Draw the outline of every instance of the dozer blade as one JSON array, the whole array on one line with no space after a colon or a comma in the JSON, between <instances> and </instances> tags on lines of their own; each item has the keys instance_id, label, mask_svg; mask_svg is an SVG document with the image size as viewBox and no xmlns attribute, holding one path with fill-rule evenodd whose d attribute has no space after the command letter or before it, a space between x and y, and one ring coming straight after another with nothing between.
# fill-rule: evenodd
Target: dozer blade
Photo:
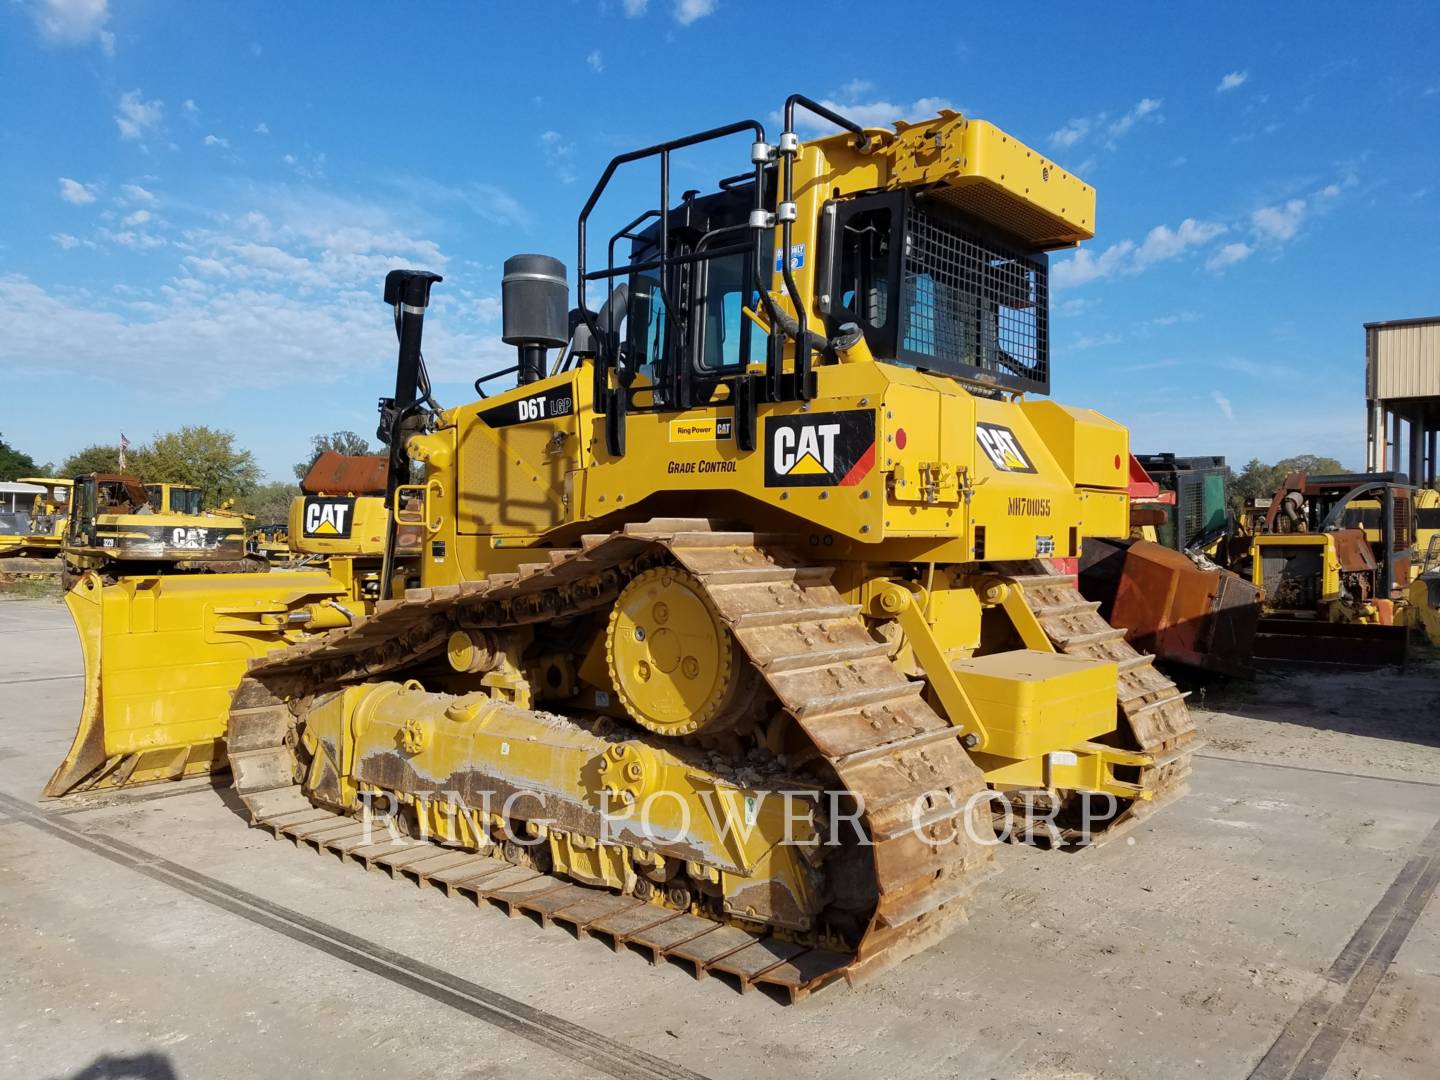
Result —
<instances>
[{"instance_id":1,"label":"dozer blade","mask_svg":"<svg viewBox=\"0 0 1440 1080\"><path fill-rule=\"evenodd\" d=\"M1358 669L1405 665L1408 656L1409 632L1408 626L1333 622L1315 619L1268 616L1260 620L1254 648L1256 659L1296 665L1327 665Z\"/></svg>"},{"instance_id":2,"label":"dozer blade","mask_svg":"<svg viewBox=\"0 0 1440 1080\"><path fill-rule=\"evenodd\" d=\"M70 749L43 791L48 796L204 775L227 766L223 743L231 697L251 660L281 646L296 634L288 615L299 606L344 593L344 587L324 573L193 575L129 577L109 586L90 573L64 597L79 636L85 663L84 698L79 723Z\"/></svg>"},{"instance_id":3,"label":"dozer blade","mask_svg":"<svg viewBox=\"0 0 1440 1080\"><path fill-rule=\"evenodd\" d=\"M1183 553L1146 541L1086 539L1078 584L1085 599L1100 602L1099 616L1125 633L1125 639L1137 650L1166 661L1237 677L1251 676L1249 662L1260 612L1258 590L1247 580L1218 566L1204 570Z\"/></svg>"}]
</instances>

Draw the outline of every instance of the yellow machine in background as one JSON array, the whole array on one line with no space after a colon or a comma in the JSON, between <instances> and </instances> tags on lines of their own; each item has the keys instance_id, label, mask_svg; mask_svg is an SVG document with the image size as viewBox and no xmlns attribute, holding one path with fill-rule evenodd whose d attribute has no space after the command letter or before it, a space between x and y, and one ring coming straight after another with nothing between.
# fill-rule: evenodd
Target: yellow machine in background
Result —
<instances>
[{"instance_id":1,"label":"yellow machine in background","mask_svg":"<svg viewBox=\"0 0 1440 1080\"><path fill-rule=\"evenodd\" d=\"M22 478L17 482L44 487L44 491L34 497L29 517L29 528L27 533L17 536L0 538L0 558L17 557L52 557L61 554L64 546L73 480L56 478Z\"/></svg>"},{"instance_id":2,"label":"yellow machine in background","mask_svg":"<svg viewBox=\"0 0 1440 1080\"><path fill-rule=\"evenodd\" d=\"M555 915L587 903L613 938L678 949L698 966L801 993L837 976L864 977L949 933L989 863L995 829L1071 844L1131 821L1181 791L1196 739L1181 694L1046 561L1076 555L1086 537L1128 535L1126 431L1097 413L1049 401L1048 253L1093 235L1093 189L996 128L954 113L873 130L795 95L776 144L746 120L615 158L580 213L577 308L557 259L522 254L504 265L504 338L519 351L516 388L447 409L434 402L419 346L435 274L394 270L385 284L400 340L395 395L381 403L388 507L373 597L329 562L329 573L87 582L87 721L47 794L214 767L223 738L238 792L256 821L368 858L395 852L362 846L360 814L376 798L400 807L407 833L454 845L420 850L429 871L466 869L465 887ZM744 138L750 167L711 193L670 197L671 155L705 142ZM638 160L661 169L660 200L606 238L586 235L614 173ZM796 110L814 112L842 133L803 144L794 132ZM290 538L336 518L306 504ZM596 270L586 260L607 239L611 262ZM370 535L358 505L345 516Z\"/></svg>"},{"instance_id":3,"label":"yellow machine in background","mask_svg":"<svg viewBox=\"0 0 1440 1080\"><path fill-rule=\"evenodd\" d=\"M138 572L183 572L187 571L240 572L263 569L263 564L245 558L243 518L231 512L202 512L200 490L183 485L157 484L146 486L130 475L94 473L74 479L64 546L67 586L88 571L99 571L112 580Z\"/></svg>"},{"instance_id":4,"label":"yellow machine in background","mask_svg":"<svg viewBox=\"0 0 1440 1080\"><path fill-rule=\"evenodd\" d=\"M1416 490L1399 473L1312 475L1291 473L1268 503L1260 530L1251 537L1251 580L1261 592L1264 613L1256 640L1256 655L1269 659L1368 666L1406 662L1410 627L1420 625L1410 598L1410 585L1416 570Z\"/></svg>"},{"instance_id":5,"label":"yellow machine in background","mask_svg":"<svg viewBox=\"0 0 1440 1080\"><path fill-rule=\"evenodd\" d=\"M152 483L143 485L147 496L148 505L154 513L161 514L199 515L203 513L203 497L200 489L192 485L169 483Z\"/></svg>"},{"instance_id":6,"label":"yellow machine in background","mask_svg":"<svg viewBox=\"0 0 1440 1080\"><path fill-rule=\"evenodd\" d=\"M1431 645L1440 647L1440 490L1425 488L1417 491L1415 497L1416 537L1417 558L1415 563L1414 578L1409 591L1409 604L1415 626L1424 632Z\"/></svg>"},{"instance_id":7,"label":"yellow machine in background","mask_svg":"<svg viewBox=\"0 0 1440 1080\"><path fill-rule=\"evenodd\" d=\"M317 458L300 485L304 496L292 500L286 529L288 546L300 565L334 564L332 572L343 579L348 591L368 601L379 600L382 591L380 581L385 568L390 516L386 506L388 459L384 456L345 456L328 450ZM413 577L414 564L420 549L423 529L402 524L394 534L391 572L398 576L395 591L402 592L411 584L418 584L418 577Z\"/></svg>"},{"instance_id":8,"label":"yellow machine in background","mask_svg":"<svg viewBox=\"0 0 1440 1080\"><path fill-rule=\"evenodd\" d=\"M265 559L271 563L285 563L291 560L293 553L289 545L289 527L288 523L270 523L252 527L247 537L246 549L248 554Z\"/></svg>"}]
</instances>

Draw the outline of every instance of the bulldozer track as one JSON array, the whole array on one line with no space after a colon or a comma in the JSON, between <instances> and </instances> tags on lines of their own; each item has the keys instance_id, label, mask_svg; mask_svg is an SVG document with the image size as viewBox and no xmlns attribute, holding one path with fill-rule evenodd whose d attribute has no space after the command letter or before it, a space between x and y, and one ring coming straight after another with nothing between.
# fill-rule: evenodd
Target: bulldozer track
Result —
<instances>
[{"instance_id":1,"label":"bulldozer track","mask_svg":"<svg viewBox=\"0 0 1440 1080\"><path fill-rule=\"evenodd\" d=\"M960 732L923 700L924 684L904 678L829 580L831 569L814 565L751 533L717 531L705 520L655 520L606 535L588 536L574 549L546 551L547 560L461 586L414 590L356 623L256 661L235 695L226 740L236 787L256 826L362 865L497 905L512 916L525 913L660 959L682 962L697 976L724 975L743 991L759 985L795 1000L842 976L856 982L930 945L964 919L964 904L975 884L991 871L992 848L978 839L985 779L960 742ZM407 838L376 841L368 823L312 804L299 783L292 745L295 718L285 701L398 670L439 651L457 626L506 628L593 611L610 603L633 574L660 565L675 565L698 579L752 664L863 811L879 898L868 927L851 953L813 941L793 940L617 894L480 854Z\"/></svg>"},{"instance_id":2,"label":"bulldozer track","mask_svg":"<svg viewBox=\"0 0 1440 1080\"><path fill-rule=\"evenodd\" d=\"M1059 573L1046 563L1006 564L1007 580L1022 586L1029 607L1059 653L1111 662L1117 666L1119 716L1123 732L1131 736L1133 747L1154 756L1154 764L1139 769L1138 781L1149 797L1132 801L1090 847L1124 834L1186 791L1192 756L1202 745L1184 702L1186 697L1167 676L1153 667L1153 657L1138 652L1124 638L1124 631L1111 627L1098 613L1099 604L1084 599L1071 577Z\"/></svg>"}]
</instances>

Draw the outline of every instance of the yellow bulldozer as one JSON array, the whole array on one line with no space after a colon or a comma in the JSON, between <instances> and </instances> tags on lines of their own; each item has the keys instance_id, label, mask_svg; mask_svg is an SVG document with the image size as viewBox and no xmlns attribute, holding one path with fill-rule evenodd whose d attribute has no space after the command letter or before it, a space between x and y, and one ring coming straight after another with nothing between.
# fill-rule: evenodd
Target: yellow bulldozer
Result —
<instances>
[{"instance_id":1,"label":"yellow bulldozer","mask_svg":"<svg viewBox=\"0 0 1440 1080\"><path fill-rule=\"evenodd\" d=\"M92 570L111 582L143 572L239 572L264 570L265 563L246 557L243 516L229 510L207 511L202 508L202 492L194 486L168 483L143 484L130 474L93 473L73 479L63 551L67 589Z\"/></svg>"},{"instance_id":2,"label":"yellow bulldozer","mask_svg":"<svg viewBox=\"0 0 1440 1080\"><path fill-rule=\"evenodd\" d=\"M575 305L562 262L539 254L509 258L502 277L504 339L517 348L515 388L446 408L434 400L419 346L435 274L396 270L384 282L400 344L394 395L381 401L388 514L377 591L331 561L323 572L88 579L69 598L86 649L87 693L80 730L47 795L230 768L251 821L276 833L734 979L796 997L838 977L862 979L953 931L1001 836L1080 846L1136 821L1181 791L1197 739L1180 691L1106 624L1052 560L1074 559L1086 538L1129 534L1127 431L1095 412L1050 401L1048 255L1093 235L1094 189L992 125L953 113L869 129L799 94L786 101L778 142L749 119L616 156L579 213ZM744 145L748 164L709 193L671 191L672 156L713 142ZM657 201L595 242L589 232L614 176L630 166L660 177ZM838 133L802 142L795 124L806 111Z\"/></svg>"},{"instance_id":3,"label":"yellow bulldozer","mask_svg":"<svg viewBox=\"0 0 1440 1080\"><path fill-rule=\"evenodd\" d=\"M45 489L34 496L24 532L0 536L0 558L20 557L41 558L52 558L61 554L64 546L68 521L68 511L73 479L47 478L21 478L18 483L38 486Z\"/></svg>"}]
</instances>

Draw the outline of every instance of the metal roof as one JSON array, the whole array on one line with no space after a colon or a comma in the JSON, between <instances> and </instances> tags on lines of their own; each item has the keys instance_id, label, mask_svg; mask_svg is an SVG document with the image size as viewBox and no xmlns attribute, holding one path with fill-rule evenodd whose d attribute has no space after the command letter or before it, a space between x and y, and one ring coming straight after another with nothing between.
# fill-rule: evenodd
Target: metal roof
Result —
<instances>
[{"instance_id":1,"label":"metal roof","mask_svg":"<svg viewBox=\"0 0 1440 1080\"><path fill-rule=\"evenodd\" d=\"M1364 324L1364 329L1377 329L1422 326L1440 324L1440 315L1423 317L1384 321L1370 322Z\"/></svg>"}]
</instances>

